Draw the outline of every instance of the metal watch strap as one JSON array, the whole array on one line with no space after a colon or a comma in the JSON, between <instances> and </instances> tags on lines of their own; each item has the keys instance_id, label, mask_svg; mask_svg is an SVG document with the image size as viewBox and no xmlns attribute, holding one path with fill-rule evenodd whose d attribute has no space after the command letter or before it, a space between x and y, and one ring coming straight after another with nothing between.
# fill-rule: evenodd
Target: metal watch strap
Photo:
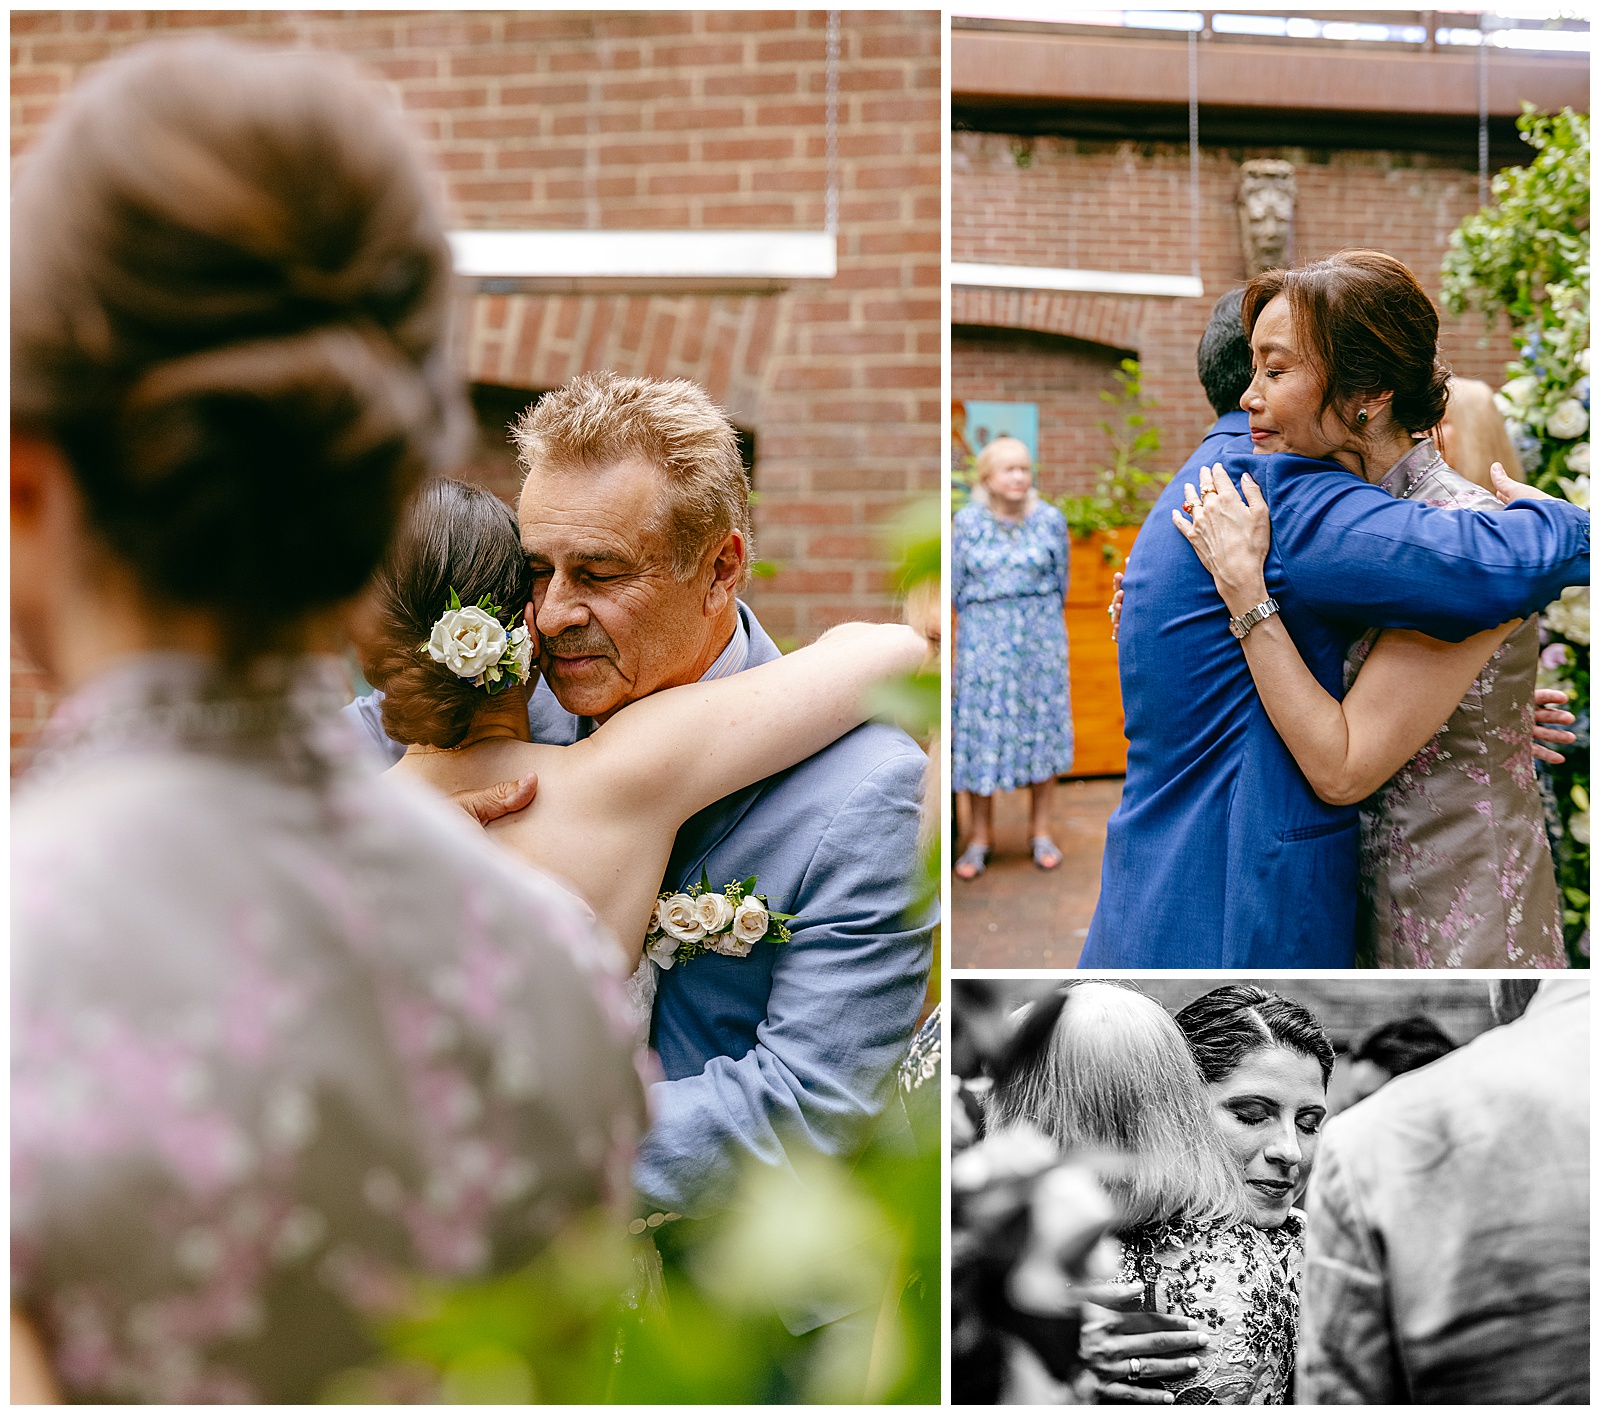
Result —
<instances>
[{"instance_id":1,"label":"metal watch strap","mask_svg":"<svg viewBox=\"0 0 1600 1415\"><path fill-rule=\"evenodd\" d=\"M1273 615L1279 613L1279 607L1276 601L1270 597L1239 616L1229 620L1230 631L1237 640L1243 641L1257 625Z\"/></svg>"}]
</instances>

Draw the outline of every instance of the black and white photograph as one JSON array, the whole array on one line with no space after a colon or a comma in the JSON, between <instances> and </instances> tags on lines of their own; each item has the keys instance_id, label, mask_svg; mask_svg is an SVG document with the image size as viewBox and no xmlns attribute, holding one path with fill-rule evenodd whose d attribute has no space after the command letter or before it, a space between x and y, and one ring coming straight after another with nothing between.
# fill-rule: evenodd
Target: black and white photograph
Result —
<instances>
[{"instance_id":1,"label":"black and white photograph","mask_svg":"<svg viewBox=\"0 0 1600 1415\"><path fill-rule=\"evenodd\" d=\"M952 1382L956 1404L1587 1404L1589 1399L1589 986L1586 977L1469 979L1408 978L1152 977L1139 979L957 978L951 996Z\"/></svg>"}]
</instances>

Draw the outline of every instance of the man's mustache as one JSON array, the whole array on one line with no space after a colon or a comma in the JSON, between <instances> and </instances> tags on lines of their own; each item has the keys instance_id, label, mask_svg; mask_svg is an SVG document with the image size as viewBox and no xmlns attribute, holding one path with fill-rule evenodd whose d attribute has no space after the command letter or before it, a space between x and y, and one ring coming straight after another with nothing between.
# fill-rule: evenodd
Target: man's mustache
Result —
<instances>
[{"instance_id":1,"label":"man's mustache","mask_svg":"<svg viewBox=\"0 0 1600 1415\"><path fill-rule=\"evenodd\" d=\"M540 661L547 664L550 659L599 656L615 662L617 652L615 644L599 624L592 623L573 626L553 636L541 636L540 649Z\"/></svg>"}]
</instances>

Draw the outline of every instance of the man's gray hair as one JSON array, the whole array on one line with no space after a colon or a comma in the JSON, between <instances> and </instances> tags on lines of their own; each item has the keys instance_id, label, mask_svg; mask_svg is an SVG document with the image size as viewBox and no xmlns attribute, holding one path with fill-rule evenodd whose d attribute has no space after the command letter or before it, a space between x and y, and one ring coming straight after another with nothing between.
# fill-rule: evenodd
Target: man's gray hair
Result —
<instances>
[{"instance_id":1,"label":"man's gray hair","mask_svg":"<svg viewBox=\"0 0 1600 1415\"><path fill-rule=\"evenodd\" d=\"M745 557L738 585L746 583L753 549L749 509L749 490L734 425L700 386L686 380L667 381L599 371L580 374L543 397L523 414L512 431L524 475L536 470L583 471L638 458L657 468L668 490L656 528L669 542L672 573L681 581L693 577L711 550L733 529L742 533Z\"/></svg>"}]
</instances>

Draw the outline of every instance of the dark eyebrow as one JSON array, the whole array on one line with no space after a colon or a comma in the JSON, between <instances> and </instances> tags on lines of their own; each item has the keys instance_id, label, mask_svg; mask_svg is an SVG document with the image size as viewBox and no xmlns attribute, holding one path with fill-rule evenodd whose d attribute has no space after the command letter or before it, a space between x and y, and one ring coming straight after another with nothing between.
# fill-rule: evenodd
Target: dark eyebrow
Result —
<instances>
[{"instance_id":1,"label":"dark eyebrow","mask_svg":"<svg viewBox=\"0 0 1600 1415\"><path fill-rule=\"evenodd\" d=\"M1279 1104L1274 1098L1262 1095L1247 1094L1229 1097L1226 1103L1230 1105L1244 1103L1275 1107Z\"/></svg>"},{"instance_id":2,"label":"dark eyebrow","mask_svg":"<svg viewBox=\"0 0 1600 1415\"><path fill-rule=\"evenodd\" d=\"M1260 350L1261 355L1270 355L1276 353L1284 353L1293 354L1294 350L1289 346L1274 342L1266 342L1261 345Z\"/></svg>"}]
</instances>

